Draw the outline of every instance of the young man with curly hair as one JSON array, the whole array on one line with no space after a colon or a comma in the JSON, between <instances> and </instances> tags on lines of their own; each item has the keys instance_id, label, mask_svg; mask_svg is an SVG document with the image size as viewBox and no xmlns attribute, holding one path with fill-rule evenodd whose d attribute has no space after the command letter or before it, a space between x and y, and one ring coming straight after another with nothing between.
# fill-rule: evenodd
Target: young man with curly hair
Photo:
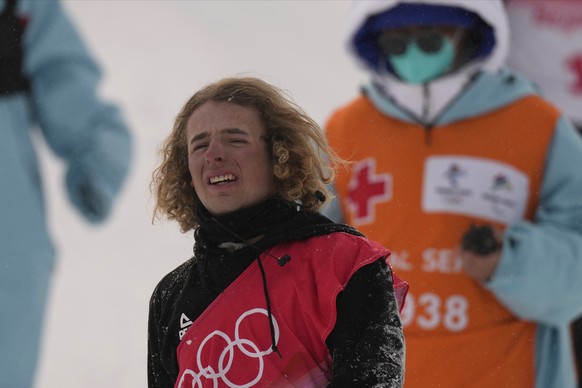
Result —
<instances>
[{"instance_id":1,"label":"young man with curly hair","mask_svg":"<svg viewBox=\"0 0 582 388\"><path fill-rule=\"evenodd\" d=\"M386 261L389 251L366 238L353 228L332 222L317 211L329 194L325 186L333 181L334 173L330 166L341 162L328 146L319 126L275 87L255 78L230 78L208 85L193 95L181 110L163 149L162 163L154 173L153 187L157 195L156 213L178 222L183 232L195 230L194 256L161 280L151 297L149 322L148 375L149 387L250 386L367 386L400 387L403 382L405 345L398 310L408 286L394 276Z\"/></svg>"}]
</instances>

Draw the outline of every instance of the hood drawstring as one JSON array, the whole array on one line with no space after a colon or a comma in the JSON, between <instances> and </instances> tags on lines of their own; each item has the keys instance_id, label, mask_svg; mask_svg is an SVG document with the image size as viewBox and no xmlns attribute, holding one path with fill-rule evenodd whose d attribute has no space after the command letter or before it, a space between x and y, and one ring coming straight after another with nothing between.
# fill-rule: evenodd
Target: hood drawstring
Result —
<instances>
[{"instance_id":1,"label":"hood drawstring","mask_svg":"<svg viewBox=\"0 0 582 388\"><path fill-rule=\"evenodd\" d=\"M257 262L261 273L263 290L265 296L271 341L271 350L280 356L281 360L283 358L276 344L276 339L269 295L267 285L266 273L262 264L260 254L257 257ZM247 246L251 247L257 250L259 253L268 255L276 259L279 265L282 266L291 259L288 255L283 256L288 258L286 260L282 265L279 261L279 259L255 245L250 243L242 237L224 225L214 217L211 219L224 230L243 243Z\"/></svg>"},{"instance_id":2,"label":"hood drawstring","mask_svg":"<svg viewBox=\"0 0 582 388\"><path fill-rule=\"evenodd\" d=\"M263 287L263 291L265 296L269 325L271 340L272 343L271 348L276 354L278 354L281 359L283 358L276 344L275 332L274 327L273 319L271 309L270 300L267 285L266 273L262 264L260 255L257 256L257 260L261 274Z\"/></svg>"}]
</instances>

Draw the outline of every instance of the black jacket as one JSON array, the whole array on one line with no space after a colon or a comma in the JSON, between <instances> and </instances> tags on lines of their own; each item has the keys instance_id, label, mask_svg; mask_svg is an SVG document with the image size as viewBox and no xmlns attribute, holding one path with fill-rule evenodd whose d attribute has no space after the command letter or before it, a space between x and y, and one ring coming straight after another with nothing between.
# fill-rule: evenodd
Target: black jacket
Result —
<instances>
[{"instance_id":1,"label":"black jacket","mask_svg":"<svg viewBox=\"0 0 582 388\"><path fill-rule=\"evenodd\" d=\"M188 325L181 313L187 311L187 318L194 321L216 297L250 265L257 265L256 258L261 252L282 242L300 240L339 231L360 235L357 231L345 225L336 224L317 213L300 210L295 206L278 200L272 200L262 205L264 214L249 221L245 213L225 219L206 218L197 215L201 225L196 232L195 256L162 278L155 290L150 301L148 340L148 384L150 388L173 388L179 372L176 357L176 350L181 338L180 331L184 332ZM404 373L404 338L393 291L391 272L383 259L357 270L337 299L338 316L335 326L326 341L333 360L333 376L329 387L398 387L402 385ZM249 237L248 230L258 231L263 237L254 245L244 244L232 235L240 236L244 240ZM218 248L220 241L241 247L231 252Z\"/></svg>"}]
</instances>

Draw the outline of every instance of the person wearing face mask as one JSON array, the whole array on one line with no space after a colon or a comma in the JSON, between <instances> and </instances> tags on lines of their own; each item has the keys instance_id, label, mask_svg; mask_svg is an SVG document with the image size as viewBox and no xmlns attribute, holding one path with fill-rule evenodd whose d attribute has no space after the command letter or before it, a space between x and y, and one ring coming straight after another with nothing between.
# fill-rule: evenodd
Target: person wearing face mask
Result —
<instances>
[{"instance_id":1,"label":"person wearing face mask","mask_svg":"<svg viewBox=\"0 0 582 388\"><path fill-rule=\"evenodd\" d=\"M452 70L455 59L455 46L460 38L464 33L463 29L450 29L427 27L412 27L386 30L378 38L378 43L385 54L384 60L393 68L396 75L401 79L412 84L424 84L445 73Z\"/></svg>"},{"instance_id":2,"label":"person wearing face mask","mask_svg":"<svg viewBox=\"0 0 582 388\"><path fill-rule=\"evenodd\" d=\"M367 236L392 248L391 265L411 283L411 291L401 315L407 344L406 387L575 387L575 375L570 326L571 321L582 313L582 197L582 140L572 125L557 108L540 96L532 82L504 66L509 48L509 30L502 1L466 1L458 0L398 1L355 1L349 11L348 51L370 75L370 82L363 86L361 96L334 111L326 125L327 140L341 158L351 161L349 168L340 170L333 189L337 196L326 214L334 220L355 226Z\"/></svg>"}]
</instances>

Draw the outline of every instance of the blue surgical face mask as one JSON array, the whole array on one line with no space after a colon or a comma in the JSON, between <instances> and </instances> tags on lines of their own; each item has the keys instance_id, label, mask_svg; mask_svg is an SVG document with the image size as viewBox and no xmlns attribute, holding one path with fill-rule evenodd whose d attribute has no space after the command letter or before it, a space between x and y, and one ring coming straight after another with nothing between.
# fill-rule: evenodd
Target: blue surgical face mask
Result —
<instances>
[{"instance_id":1,"label":"blue surgical face mask","mask_svg":"<svg viewBox=\"0 0 582 388\"><path fill-rule=\"evenodd\" d=\"M434 52L428 53L419 48L416 42L410 42L406 50L402 54L394 55L387 55L387 59L396 74L403 80L412 84L422 84L437 78L447 72L453 64L455 59L455 49L452 41L448 38L443 38L441 48Z\"/></svg>"}]
</instances>

